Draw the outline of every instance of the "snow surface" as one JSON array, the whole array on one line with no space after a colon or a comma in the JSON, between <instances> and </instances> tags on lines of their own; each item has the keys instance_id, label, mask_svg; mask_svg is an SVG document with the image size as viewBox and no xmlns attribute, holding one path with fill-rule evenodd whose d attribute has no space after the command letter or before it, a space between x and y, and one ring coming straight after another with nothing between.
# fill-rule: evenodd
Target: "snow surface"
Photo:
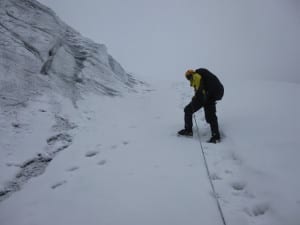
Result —
<instances>
[{"instance_id":1,"label":"snow surface","mask_svg":"<svg viewBox=\"0 0 300 225\"><path fill-rule=\"evenodd\" d=\"M43 174L28 181L20 191L14 193L0 204L0 220L2 225L49 224L191 224L222 224L206 173L198 138L178 138L175 132L183 127L183 106L187 104L193 92L187 82L182 82L155 82L149 86L141 86L139 92L113 98L91 94L78 102L78 109L73 108L67 99L60 99L67 115L77 126L68 132L73 140L69 147L62 151L51 161ZM245 81L233 81L225 80L225 98L218 105L218 112L223 141L218 145L204 143L209 137L209 128L204 120L202 111L196 115L203 144L212 177L227 223L232 225L249 224L278 224L299 225L300 195L299 191L300 183L297 174L300 154L297 145L300 124L296 117L299 113L299 106L295 105L292 99L299 94L299 85L279 82ZM39 142L29 142L33 137L27 137L28 145L42 152L45 147L49 133L45 130L39 129ZM45 113L36 110L41 107L32 106L31 110L36 112L38 121ZM22 156L13 163L22 162ZM256 86L256 93L251 89ZM23 143L24 150L28 147Z\"/></svg>"},{"instance_id":2,"label":"snow surface","mask_svg":"<svg viewBox=\"0 0 300 225\"><path fill-rule=\"evenodd\" d=\"M177 137L176 132L183 127L183 108L190 101L193 91L181 75L176 77L163 76L145 80L150 84L135 81L108 53L104 45L99 45L85 38L64 23L48 8L34 1L0 0L0 9L0 107L0 225L102 224L161 225L223 224L207 176L198 137L186 138ZM217 106L220 125L223 141L218 145L204 143L210 134L202 111L196 114L200 134L213 183L228 225L300 225L300 182L298 176L300 154L298 144L300 129L299 113L300 107L296 102L300 95L299 84L260 80L230 79L220 72L219 76L225 87L225 97Z\"/></svg>"}]
</instances>

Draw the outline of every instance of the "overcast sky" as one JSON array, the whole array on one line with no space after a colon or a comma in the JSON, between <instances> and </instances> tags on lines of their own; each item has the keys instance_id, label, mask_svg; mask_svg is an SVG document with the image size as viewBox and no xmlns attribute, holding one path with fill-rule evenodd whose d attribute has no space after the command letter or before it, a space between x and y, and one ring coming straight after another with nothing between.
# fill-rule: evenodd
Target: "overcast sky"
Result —
<instances>
[{"instance_id":1,"label":"overcast sky","mask_svg":"<svg viewBox=\"0 0 300 225\"><path fill-rule=\"evenodd\" d=\"M155 77L171 79L181 79L185 70L191 68L206 67L222 77L275 78L300 83L300 1L296 0L191 0L87 0L39 0L50 7L67 23L87 37L106 45L110 54L119 61L126 70L144 77Z\"/></svg>"}]
</instances>

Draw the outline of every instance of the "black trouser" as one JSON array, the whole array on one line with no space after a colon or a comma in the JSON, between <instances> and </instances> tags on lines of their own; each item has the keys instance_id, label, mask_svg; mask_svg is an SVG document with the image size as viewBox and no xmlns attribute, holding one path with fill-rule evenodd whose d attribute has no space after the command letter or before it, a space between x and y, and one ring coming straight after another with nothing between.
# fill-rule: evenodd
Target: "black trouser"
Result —
<instances>
[{"instance_id":1,"label":"black trouser","mask_svg":"<svg viewBox=\"0 0 300 225\"><path fill-rule=\"evenodd\" d=\"M197 111L203 106L204 106L204 109L206 122L210 124L212 136L220 137L218 124L218 120L216 114L216 102L214 101L208 101L203 105L202 105L201 101L197 101L197 99L193 99L184 109L185 115L184 114L185 124L185 129L191 131L192 131L193 124L192 119L193 113Z\"/></svg>"}]
</instances>

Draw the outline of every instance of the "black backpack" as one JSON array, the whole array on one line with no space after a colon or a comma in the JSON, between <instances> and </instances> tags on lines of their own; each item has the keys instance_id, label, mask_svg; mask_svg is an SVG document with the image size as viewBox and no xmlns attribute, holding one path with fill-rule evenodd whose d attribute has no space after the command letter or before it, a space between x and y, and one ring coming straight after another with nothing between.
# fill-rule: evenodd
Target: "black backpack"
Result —
<instances>
[{"instance_id":1,"label":"black backpack","mask_svg":"<svg viewBox=\"0 0 300 225\"><path fill-rule=\"evenodd\" d=\"M206 90L207 99L210 100L215 100L213 101L221 100L224 94L224 88L222 84L216 75L215 75L208 70L204 68L200 68L195 71L195 72L201 75L203 80L203 85L205 92Z\"/></svg>"}]
</instances>

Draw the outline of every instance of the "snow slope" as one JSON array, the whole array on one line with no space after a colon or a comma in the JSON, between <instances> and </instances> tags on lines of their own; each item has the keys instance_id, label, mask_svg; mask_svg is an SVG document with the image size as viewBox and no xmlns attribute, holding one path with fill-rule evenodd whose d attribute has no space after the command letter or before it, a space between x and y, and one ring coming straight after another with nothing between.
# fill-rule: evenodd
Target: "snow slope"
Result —
<instances>
[{"instance_id":1,"label":"snow slope","mask_svg":"<svg viewBox=\"0 0 300 225\"><path fill-rule=\"evenodd\" d=\"M65 24L48 8L32 0L0 0L0 7L0 172L0 225L65 224L152 224L222 224L205 169L198 138L178 138L175 133L183 127L183 108L190 100L192 91L187 83L170 81L164 76L165 82L154 80L150 86L137 82L107 53L106 48L87 39ZM222 143L215 145L203 143L209 136L209 130L201 111L196 116L211 175L227 224L263 225L300 225L300 183L297 178L299 156L298 141L300 130L299 107L295 102L300 95L299 84L242 80L231 80L219 74L225 86L225 98L217 105L223 137ZM132 85L139 85L135 93L131 92Z\"/></svg>"},{"instance_id":2,"label":"snow slope","mask_svg":"<svg viewBox=\"0 0 300 225\"><path fill-rule=\"evenodd\" d=\"M53 224L117 224L222 224L206 174L198 138L181 138L176 136L176 131L183 127L183 106L189 102L192 92L187 82L177 82L154 82L150 87L142 86L138 93L126 95L118 98L102 97L92 94L77 103L80 108L85 108L84 113L74 109L68 111L69 115L78 126L71 131L73 141L67 149L61 152L49 164L44 174L30 180L21 191L16 192L0 204L0 221L2 225ZM297 177L299 154L297 140L300 124L296 117L299 113L299 106L293 104L292 99L300 94L298 85L286 83L254 81L231 81L225 79L225 98L218 105L219 120L223 135L223 142L218 145L203 143L209 136L209 129L203 118L203 113L199 112L196 116L204 148L211 174L227 223L233 225L260 225L264 224L281 225L299 225L300 195L299 191L300 183ZM253 92L252 86L256 86L256 92Z\"/></svg>"},{"instance_id":3,"label":"snow slope","mask_svg":"<svg viewBox=\"0 0 300 225\"><path fill-rule=\"evenodd\" d=\"M0 199L13 191L18 190L31 177L42 173L49 161L59 152L67 148L72 141L72 137L67 132L78 126L66 115L69 108L77 107L77 101L89 93L94 93L115 96L131 91L135 81L121 66L107 51L105 45L98 44L82 36L72 28L60 20L52 10L34 0L0 0L0 138L0 170L5 172L0 173ZM60 143L54 145L54 140ZM24 169L18 173L20 167Z\"/></svg>"},{"instance_id":4,"label":"snow slope","mask_svg":"<svg viewBox=\"0 0 300 225\"><path fill-rule=\"evenodd\" d=\"M0 44L0 72L1 78L0 90L1 100L0 105L2 106L14 104L18 100L24 104L33 98L44 93L46 91L53 90L71 99L75 105L78 98L85 92L96 91L105 94L112 95L116 95L130 84L130 77L119 64L107 52L105 45L98 44L82 36L76 31L60 20L52 10L34 0L28 0L24 1L16 0L2 0L0 3L0 29L1 33Z\"/></svg>"}]
</instances>

